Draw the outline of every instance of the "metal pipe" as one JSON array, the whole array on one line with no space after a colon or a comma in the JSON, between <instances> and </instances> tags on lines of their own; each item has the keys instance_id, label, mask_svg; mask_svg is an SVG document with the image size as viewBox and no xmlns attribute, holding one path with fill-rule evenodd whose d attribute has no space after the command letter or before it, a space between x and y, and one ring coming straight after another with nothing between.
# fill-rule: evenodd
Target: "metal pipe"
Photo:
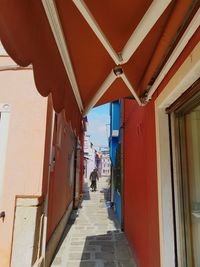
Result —
<instances>
[{"instance_id":1,"label":"metal pipe","mask_svg":"<svg viewBox=\"0 0 200 267\"><path fill-rule=\"evenodd\" d=\"M3 211L3 207L2 203L3 201L3 197L4 179L5 179L4 174L6 159L7 144L8 140L9 126L10 116L11 106L7 103L2 103L4 104L0 104L0 134L1 138L0 139L0 206L1 218L3 218L4 220L5 215L5 211Z\"/></svg>"},{"instance_id":2,"label":"metal pipe","mask_svg":"<svg viewBox=\"0 0 200 267\"><path fill-rule=\"evenodd\" d=\"M43 227L42 239L41 252L41 257L43 258L44 262L44 266L46 266L45 263L46 249L47 231L48 210L49 197L50 179L51 169L53 157L52 158L53 152L53 139L55 120L55 113L53 109L52 113L52 117L51 132L50 144L49 161L48 173L47 184L47 193L45 199L44 206L44 210Z\"/></svg>"},{"instance_id":3,"label":"metal pipe","mask_svg":"<svg viewBox=\"0 0 200 267\"><path fill-rule=\"evenodd\" d=\"M38 248L37 255L37 261L40 257L41 253L41 248L42 234L43 224L44 214L42 214L40 218L39 234Z\"/></svg>"}]
</instances>

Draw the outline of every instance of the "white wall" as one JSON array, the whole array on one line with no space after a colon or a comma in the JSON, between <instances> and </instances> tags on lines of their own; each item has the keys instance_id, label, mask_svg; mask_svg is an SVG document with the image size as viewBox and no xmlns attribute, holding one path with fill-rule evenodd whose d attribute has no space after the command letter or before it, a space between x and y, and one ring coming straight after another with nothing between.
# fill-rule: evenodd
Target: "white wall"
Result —
<instances>
[{"instance_id":1,"label":"white wall","mask_svg":"<svg viewBox=\"0 0 200 267\"><path fill-rule=\"evenodd\" d=\"M111 167L110 169L111 163L109 154L102 154L101 157L101 174L99 175L104 176L109 176L111 175L110 171Z\"/></svg>"},{"instance_id":2,"label":"white wall","mask_svg":"<svg viewBox=\"0 0 200 267\"><path fill-rule=\"evenodd\" d=\"M84 139L84 148L85 164L86 162L85 169L85 176L83 176L87 179L89 178L90 174L96 166L95 161L95 150L93 145L90 140L90 136L86 133Z\"/></svg>"}]
</instances>

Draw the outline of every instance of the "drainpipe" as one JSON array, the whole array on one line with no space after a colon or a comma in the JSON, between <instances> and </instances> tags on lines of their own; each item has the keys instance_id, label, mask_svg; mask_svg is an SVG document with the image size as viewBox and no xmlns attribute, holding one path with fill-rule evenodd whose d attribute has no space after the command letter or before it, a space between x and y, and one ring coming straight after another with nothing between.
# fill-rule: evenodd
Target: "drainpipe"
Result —
<instances>
[{"instance_id":1,"label":"drainpipe","mask_svg":"<svg viewBox=\"0 0 200 267\"><path fill-rule=\"evenodd\" d=\"M42 244L41 255L44 260L44 266L46 266L46 257L45 259L46 253L46 249L47 231L47 227L48 211L49 195L50 179L51 171L53 160L53 139L55 120L55 112L53 109L52 114L52 118L51 131L50 146L49 161L48 172L47 189L47 193L45 198L44 207L44 212L43 227Z\"/></svg>"},{"instance_id":2,"label":"drainpipe","mask_svg":"<svg viewBox=\"0 0 200 267\"><path fill-rule=\"evenodd\" d=\"M6 160L6 155L8 136L9 130L9 126L10 112L11 108L9 104L5 103L1 104L0 105L0 132L1 136L0 141L0 217L3 222L5 217L5 212L3 209L2 203L3 201L3 195L4 177L4 172Z\"/></svg>"},{"instance_id":3,"label":"drainpipe","mask_svg":"<svg viewBox=\"0 0 200 267\"><path fill-rule=\"evenodd\" d=\"M124 170L124 161L125 151L124 146L125 148L124 139L124 130L125 112L125 106L124 101L126 100L122 100L121 103L120 117L121 131L121 156L120 154L121 162L121 230L124 231L124 177L125 179Z\"/></svg>"},{"instance_id":4,"label":"drainpipe","mask_svg":"<svg viewBox=\"0 0 200 267\"><path fill-rule=\"evenodd\" d=\"M38 258L34 265L34 267L42 266L46 266L46 249L47 233L47 229L48 209L49 195L50 179L51 171L53 159L53 139L55 120L55 112L53 109L52 114L51 132L50 143L49 162L48 170L47 191L44 203L44 211L41 217L41 226L40 226L42 230L41 231L39 241L39 249ZM39 258L40 252L41 250L41 255Z\"/></svg>"}]
</instances>

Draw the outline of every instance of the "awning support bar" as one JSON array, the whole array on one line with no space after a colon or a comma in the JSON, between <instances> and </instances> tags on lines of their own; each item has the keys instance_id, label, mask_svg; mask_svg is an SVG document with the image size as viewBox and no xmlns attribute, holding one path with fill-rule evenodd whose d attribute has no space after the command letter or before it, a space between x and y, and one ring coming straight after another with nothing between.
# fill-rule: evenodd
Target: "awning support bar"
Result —
<instances>
[{"instance_id":1,"label":"awning support bar","mask_svg":"<svg viewBox=\"0 0 200 267\"><path fill-rule=\"evenodd\" d=\"M89 104L86 108L83 113L83 116L86 116L87 114L95 105L105 92L106 92L116 79L117 78L121 78L124 82L137 102L140 105L138 106L143 106L143 104L137 94L127 77L124 73L122 68L121 66L117 66L117 67L113 69L109 75L107 77L97 92L92 99Z\"/></svg>"},{"instance_id":2,"label":"awning support bar","mask_svg":"<svg viewBox=\"0 0 200 267\"><path fill-rule=\"evenodd\" d=\"M143 106L142 102L141 101L133 87L125 74L124 73L120 76L121 78L124 82L130 91L133 96L137 102L139 106Z\"/></svg>"},{"instance_id":3,"label":"awning support bar","mask_svg":"<svg viewBox=\"0 0 200 267\"><path fill-rule=\"evenodd\" d=\"M175 62L176 60L184 49L188 42L191 38L200 25L200 8L199 8L189 25L185 32L178 43L173 52L167 61L162 70L153 84L149 91L145 100L146 104L152 97L152 96L157 89L160 84L168 72Z\"/></svg>"},{"instance_id":4,"label":"awning support bar","mask_svg":"<svg viewBox=\"0 0 200 267\"><path fill-rule=\"evenodd\" d=\"M83 113L83 116L86 116L87 114L95 105L102 96L108 89L112 84L118 76L116 76L114 72L112 71L114 70L112 70L100 87L88 105L85 109Z\"/></svg>"},{"instance_id":5,"label":"awning support bar","mask_svg":"<svg viewBox=\"0 0 200 267\"><path fill-rule=\"evenodd\" d=\"M100 41L112 58L116 64L116 65L123 64L129 61L129 60L133 54L147 35L168 6L172 0L154 0L142 19L137 27L132 34L125 46L121 52L117 54L114 50L103 32L93 16L84 1L85 0L73 0L73 2L76 6L89 25Z\"/></svg>"},{"instance_id":6,"label":"awning support bar","mask_svg":"<svg viewBox=\"0 0 200 267\"><path fill-rule=\"evenodd\" d=\"M121 55L122 53L123 63L124 63L128 62L131 57L136 50L150 31L172 0L154 0L142 19L135 30L134 31L123 49Z\"/></svg>"},{"instance_id":7,"label":"awning support bar","mask_svg":"<svg viewBox=\"0 0 200 267\"><path fill-rule=\"evenodd\" d=\"M71 61L67 46L65 41L63 32L59 17L56 6L54 2L54 0L42 0L42 3L44 7L49 23L55 39L58 48L64 65L66 71L75 97L80 111L82 112L83 110L83 105L75 75Z\"/></svg>"},{"instance_id":8,"label":"awning support bar","mask_svg":"<svg viewBox=\"0 0 200 267\"><path fill-rule=\"evenodd\" d=\"M118 65L122 63L122 59L119 56L115 51L108 40L98 24L88 8L83 0L73 0L73 1L77 8L94 32L100 41L111 57L117 66Z\"/></svg>"}]
</instances>

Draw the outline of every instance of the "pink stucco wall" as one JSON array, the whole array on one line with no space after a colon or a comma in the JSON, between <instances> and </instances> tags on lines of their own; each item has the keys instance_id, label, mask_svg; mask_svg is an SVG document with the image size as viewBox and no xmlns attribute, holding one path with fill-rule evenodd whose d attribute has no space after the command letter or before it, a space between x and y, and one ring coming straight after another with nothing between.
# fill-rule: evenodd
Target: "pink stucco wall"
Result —
<instances>
[{"instance_id":1,"label":"pink stucco wall","mask_svg":"<svg viewBox=\"0 0 200 267\"><path fill-rule=\"evenodd\" d=\"M34 196L41 195L42 187L43 168L44 150L46 125L47 99L40 96L35 87L32 70L19 70L15 71L0 71L0 103L6 103L10 104L11 108L9 130L4 177L3 194L3 200L1 206L6 213L5 222L0 221L0 267L8 267L10 259L13 226L15 203L16 196ZM0 66L16 65L7 57L0 57Z\"/></svg>"}]
</instances>

